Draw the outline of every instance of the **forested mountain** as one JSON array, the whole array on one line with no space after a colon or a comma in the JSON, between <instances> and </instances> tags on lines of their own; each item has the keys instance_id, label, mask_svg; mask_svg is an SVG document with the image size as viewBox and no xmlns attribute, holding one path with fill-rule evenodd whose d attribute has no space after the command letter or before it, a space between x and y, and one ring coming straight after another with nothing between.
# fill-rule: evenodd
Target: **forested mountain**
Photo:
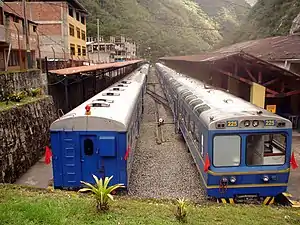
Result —
<instances>
[{"instance_id":1,"label":"forested mountain","mask_svg":"<svg viewBox=\"0 0 300 225\"><path fill-rule=\"evenodd\" d=\"M242 41L263 38L273 36L284 35L288 34L291 28L293 21L300 12L300 0L258 0L256 4L252 8L249 13L247 18L243 24L237 29L225 38L221 45L226 45Z\"/></svg>"},{"instance_id":2,"label":"forested mountain","mask_svg":"<svg viewBox=\"0 0 300 225\"><path fill-rule=\"evenodd\" d=\"M245 7L237 7L234 5L224 4L224 0L205 0L201 1L187 0L89 0L80 0L90 13L88 20L88 35L96 37L97 32L96 19L100 18L100 33L105 36L122 34L135 40L138 44L138 51L142 57L148 57L155 58L167 55L181 55L197 53L201 51L210 49L214 45L223 39L224 27L226 27L227 21L230 21L230 26L236 27L243 19L246 15L250 6L243 0L229 0L232 2L239 4ZM145 51L150 48L152 51ZM215 6L216 10L212 10Z\"/></svg>"}]
</instances>

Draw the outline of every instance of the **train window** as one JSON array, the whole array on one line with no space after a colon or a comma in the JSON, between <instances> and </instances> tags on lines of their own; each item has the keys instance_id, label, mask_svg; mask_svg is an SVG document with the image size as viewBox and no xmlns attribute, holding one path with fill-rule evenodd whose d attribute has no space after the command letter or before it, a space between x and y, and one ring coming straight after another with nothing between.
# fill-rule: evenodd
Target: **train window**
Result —
<instances>
[{"instance_id":1,"label":"train window","mask_svg":"<svg viewBox=\"0 0 300 225\"><path fill-rule=\"evenodd\" d=\"M195 109L196 115L200 116L199 115L203 112L209 110L210 108L208 105L204 104L199 106Z\"/></svg>"},{"instance_id":2,"label":"train window","mask_svg":"<svg viewBox=\"0 0 300 225\"><path fill-rule=\"evenodd\" d=\"M88 138L84 140L84 154L89 156L92 155L93 155L94 149L94 145L92 140Z\"/></svg>"},{"instance_id":3,"label":"train window","mask_svg":"<svg viewBox=\"0 0 300 225\"><path fill-rule=\"evenodd\" d=\"M241 137L238 135L218 135L214 137L213 142L213 165L216 167L230 167L239 166L240 164L241 144Z\"/></svg>"},{"instance_id":4,"label":"train window","mask_svg":"<svg viewBox=\"0 0 300 225\"><path fill-rule=\"evenodd\" d=\"M275 165L282 165L285 163L286 153L286 134L260 134L248 135L246 141L247 145L246 146L246 163L248 166L252 166Z\"/></svg>"}]
</instances>

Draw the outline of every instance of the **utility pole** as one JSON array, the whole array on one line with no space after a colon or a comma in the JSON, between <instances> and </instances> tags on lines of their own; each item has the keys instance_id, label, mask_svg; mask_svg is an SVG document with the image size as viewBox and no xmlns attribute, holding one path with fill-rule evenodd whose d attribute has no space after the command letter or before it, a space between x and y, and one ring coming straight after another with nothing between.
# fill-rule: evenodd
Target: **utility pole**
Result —
<instances>
[{"instance_id":1,"label":"utility pole","mask_svg":"<svg viewBox=\"0 0 300 225\"><path fill-rule=\"evenodd\" d=\"M98 49L98 64L100 61L100 23L98 17L97 20L97 35Z\"/></svg>"},{"instance_id":2,"label":"utility pole","mask_svg":"<svg viewBox=\"0 0 300 225\"><path fill-rule=\"evenodd\" d=\"M31 54L29 46L29 38L28 34L29 28L27 19L26 10L26 0L22 0L23 10L24 22L26 39L26 51L27 59L27 63L26 67L27 69L30 68L31 62Z\"/></svg>"}]
</instances>

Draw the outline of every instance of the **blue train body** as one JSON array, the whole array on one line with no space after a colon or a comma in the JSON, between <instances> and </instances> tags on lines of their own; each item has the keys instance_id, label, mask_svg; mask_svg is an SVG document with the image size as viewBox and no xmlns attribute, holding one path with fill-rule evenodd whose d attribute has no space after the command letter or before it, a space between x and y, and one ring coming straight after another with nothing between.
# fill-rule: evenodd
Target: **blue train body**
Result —
<instances>
[{"instance_id":1,"label":"blue train body","mask_svg":"<svg viewBox=\"0 0 300 225\"><path fill-rule=\"evenodd\" d=\"M147 63L123 79L93 97L54 122L51 126L50 131L53 156L53 179L55 188L69 188L76 189L82 186L81 181L94 183L93 174L100 178L114 176L110 184L123 183L127 188L136 143L136 139L139 134L139 128L143 111L143 101L146 89L146 77L150 66Z\"/></svg>"},{"instance_id":2,"label":"blue train body","mask_svg":"<svg viewBox=\"0 0 300 225\"><path fill-rule=\"evenodd\" d=\"M290 121L253 105L226 92L207 86L199 81L187 77L161 64L157 64L159 79L172 110L176 128L184 137L199 172L205 190L209 197L233 199L244 196L254 196L259 198L274 197L286 191L290 172L290 164L292 137L292 125Z\"/></svg>"}]
</instances>

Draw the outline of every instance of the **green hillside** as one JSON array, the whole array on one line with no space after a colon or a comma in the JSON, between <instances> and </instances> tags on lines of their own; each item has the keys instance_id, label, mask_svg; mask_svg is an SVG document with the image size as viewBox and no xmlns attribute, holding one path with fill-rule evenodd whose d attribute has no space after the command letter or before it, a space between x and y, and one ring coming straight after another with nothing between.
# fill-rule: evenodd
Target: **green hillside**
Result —
<instances>
[{"instance_id":1,"label":"green hillside","mask_svg":"<svg viewBox=\"0 0 300 225\"><path fill-rule=\"evenodd\" d=\"M212 48L212 46L222 40L222 29L223 25L218 21L211 17L193 0L101 0L81 0L90 13L88 20L88 35L96 37L97 33L96 19L99 18L101 26L100 33L105 36L122 34L135 40L138 44L140 56L143 57L155 58L167 55L176 55L191 54ZM217 0L211 0L212 5ZM245 3L244 0L236 0ZM151 47L151 51L145 51Z\"/></svg>"},{"instance_id":2,"label":"green hillside","mask_svg":"<svg viewBox=\"0 0 300 225\"><path fill-rule=\"evenodd\" d=\"M225 38L222 45L226 45L246 40L251 40L255 39L288 34L294 19L300 12L300 0L259 0L250 11L248 17L242 25L237 29Z\"/></svg>"}]
</instances>

